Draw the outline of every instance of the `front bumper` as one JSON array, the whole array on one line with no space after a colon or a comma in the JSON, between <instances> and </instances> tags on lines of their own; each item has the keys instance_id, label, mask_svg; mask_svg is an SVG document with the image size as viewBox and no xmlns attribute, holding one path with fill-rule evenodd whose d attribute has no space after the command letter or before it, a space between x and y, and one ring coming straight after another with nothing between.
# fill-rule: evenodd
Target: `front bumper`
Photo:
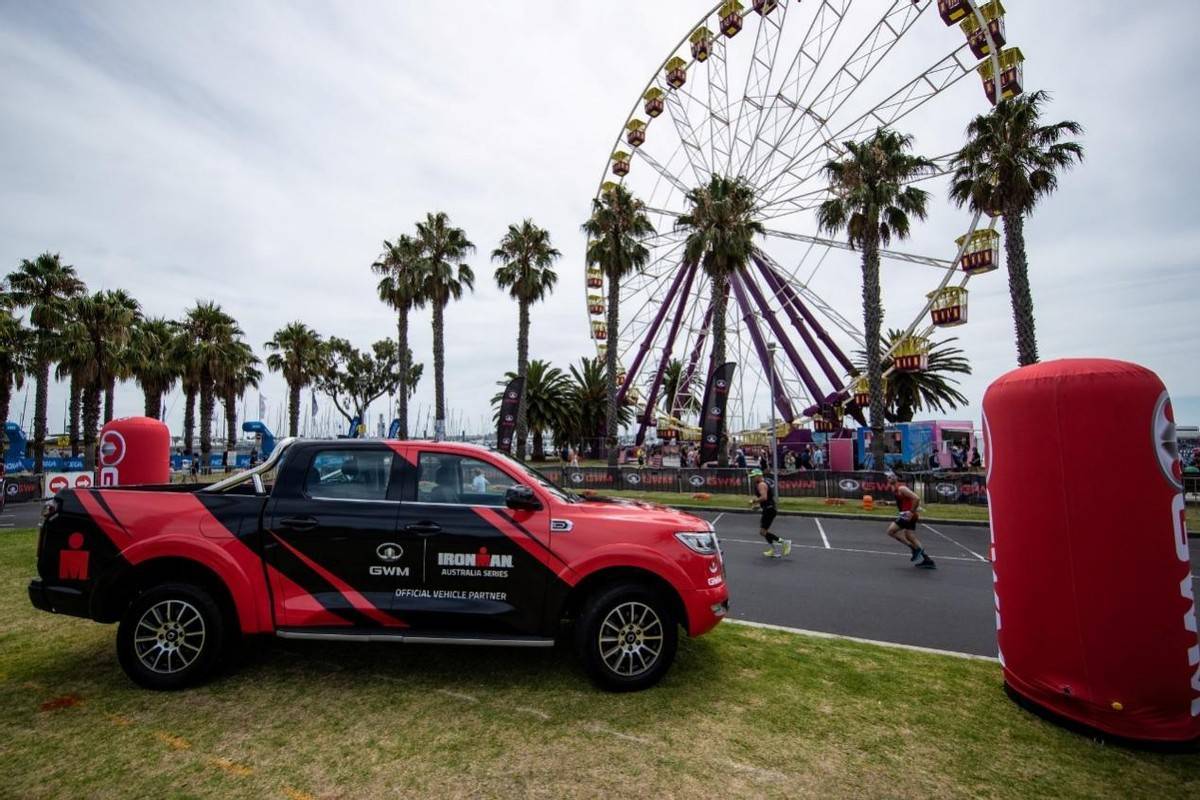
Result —
<instances>
[{"instance_id":1,"label":"front bumper","mask_svg":"<svg viewBox=\"0 0 1200 800\"><path fill-rule=\"evenodd\" d=\"M40 579L34 579L29 583L28 592L32 605L39 610L82 617L89 617L87 598L81 590L69 587L57 586L48 586Z\"/></svg>"},{"instance_id":2,"label":"front bumper","mask_svg":"<svg viewBox=\"0 0 1200 800\"><path fill-rule=\"evenodd\" d=\"M693 637L702 635L715 627L728 612L729 602L729 595L727 585L723 584L718 587L694 590L686 600L688 619L688 634Z\"/></svg>"}]
</instances>

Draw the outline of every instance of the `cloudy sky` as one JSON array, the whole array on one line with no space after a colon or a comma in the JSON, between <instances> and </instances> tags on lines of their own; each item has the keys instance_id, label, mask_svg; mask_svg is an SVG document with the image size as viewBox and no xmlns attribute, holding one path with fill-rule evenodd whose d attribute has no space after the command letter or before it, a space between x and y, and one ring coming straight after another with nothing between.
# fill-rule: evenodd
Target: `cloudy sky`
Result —
<instances>
[{"instance_id":1,"label":"cloudy sky","mask_svg":"<svg viewBox=\"0 0 1200 800\"><path fill-rule=\"evenodd\" d=\"M711 4L698 0L645 3L554 2L454 3L29 3L1 0L0 10L0 264L7 270L45 250L61 252L93 289L124 287L138 296L147 314L177 316L199 298L216 300L238 319L256 348L284 323L297 319L362 346L395 333L394 315L376 299L370 266L385 240L407 231L426 211L445 210L476 244L477 290L447 313L448 402L472 430L480 428L496 378L515 363L516 308L494 285L488 254L509 224L529 216L549 230L563 255L557 294L533 314L532 354L563 366L592 351L584 302L581 224L614 139L650 75ZM1109 356L1137 361L1159 372L1174 396L1181 423L1200 423L1200 373L1196 372L1199 230L1192 216L1200 164L1189 106L1196 98L1195 2L1172 0L1137 7L1111 0L1048 4L1008 0L1010 35L1028 56L1027 84L1054 91L1050 116L1083 122L1088 159L1026 225L1042 357ZM956 331L976 370L964 387L973 404L958 415L979 418L979 400L989 381L1016 364L1004 284L999 274L973 297L972 324ZM964 99L913 130L934 153L984 107L976 82ZM930 13L911 34L940 55L953 47L950 32ZM908 323L905 280L884 281L890 324ZM418 360L432 362L428 311L414 315L413 344ZM129 385L118 393L118 414L141 413L141 392ZM273 374L263 383L272 421L286 392ZM65 390L51 393L51 430L61 426ZM425 379L414 403L427 407L432 399L432 379ZM940 242L963 222L961 214L928 240ZM178 392L169 401L174 428L182 415ZM12 415L20 419L23 397L17 394Z\"/></svg>"}]
</instances>

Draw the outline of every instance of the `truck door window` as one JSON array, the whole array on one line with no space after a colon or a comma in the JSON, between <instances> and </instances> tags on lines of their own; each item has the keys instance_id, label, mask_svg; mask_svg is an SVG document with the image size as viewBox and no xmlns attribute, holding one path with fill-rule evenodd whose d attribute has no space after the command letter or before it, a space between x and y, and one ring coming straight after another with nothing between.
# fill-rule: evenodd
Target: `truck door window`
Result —
<instances>
[{"instance_id":1,"label":"truck door window","mask_svg":"<svg viewBox=\"0 0 1200 800\"><path fill-rule=\"evenodd\" d=\"M312 499L342 500L386 500L393 453L389 450L320 450L311 461L305 480L305 494Z\"/></svg>"},{"instance_id":2,"label":"truck door window","mask_svg":"<svg viewBox=\"0 0 1200 800\"><path fill-rule=\"evenodd\" d=\"M509 475L490 464L481 460L454 454L422 452L419 457L419 468L417 500L423 502L463 505L504 506L506 490L516 482Z\"/></svg>"}]
</instances>

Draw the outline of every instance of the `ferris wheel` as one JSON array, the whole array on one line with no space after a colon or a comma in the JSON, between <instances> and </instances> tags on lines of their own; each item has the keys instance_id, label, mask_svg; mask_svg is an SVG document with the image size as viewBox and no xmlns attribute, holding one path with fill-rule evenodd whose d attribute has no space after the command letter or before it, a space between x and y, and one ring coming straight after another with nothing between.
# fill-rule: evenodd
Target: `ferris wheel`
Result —
<instances>
[{"instance_id":1,"label":"ferris wheel","mask_svg":"<svg viewBox=\"0 0 1200 800\"><path fill-rule=\"evenodd\" d=\"M967 284L971 277L998 269L1001 257L995 216L967 216L946 201L950 162L968 122L993 102L1022 93L1024 56L1007 42L1004 5L961 0L753 0L749 7L732 0L717 4L692 25L651 76L624 123L606 160L597 199L619 182L644 202L657 233L644 241L651 254L644 269L623 279L620 288L620 330L606 330L606 279L597 266L588 267L586 287L591 334L599 354L616 347L621 398L636 405L639 444L654 426L688 429L697 418L696 402L711 368L711 286L703 268L683 262L684 233L675 229L676 219L688 211L687 192L717 174L743 177L756 192L756 216L765 228L749 265L730 279L726 339L727 359L738 364L727 416L732 431L760 430L772 417L795 423L811 422L816 430L840 430L846 415L864 424L865 382L856 378L856 353L862 346L859 257L845 241L820 234L815 211L832 194L821 172L824 164L845 154L844 142L866 137L880 127L921 128L918 145L937 167L921 179L932 196L931 218L952 219L953 241L898 243L882 251L881 270L889 323L905 332L889 353L894 370L924 370L933 330L967 323ZM678 375L672 397L665 396L671 372Z\"/></svg>"}]
</instances>

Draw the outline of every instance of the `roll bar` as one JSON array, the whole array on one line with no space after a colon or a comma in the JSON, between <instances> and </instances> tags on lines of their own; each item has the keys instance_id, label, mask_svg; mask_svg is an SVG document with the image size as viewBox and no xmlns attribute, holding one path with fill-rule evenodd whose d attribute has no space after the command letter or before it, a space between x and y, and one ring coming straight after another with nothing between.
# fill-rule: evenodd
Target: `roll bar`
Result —
<instances>
[{"instance_id":1,"label":"roll bar","mask_svg":"<svg viewBox=\"0 0 1200 800\"><path fill-rule=\"evenodd\" d=\"M201 492L220 492L238 485L248 480L253 480L257 492L262 494L263 490L261 475L276 467L284 452L294 443L298 441L298 437L286 437L278 442L270 455L261 464L209 485L199 490Z\"/></svg>"}]
</instances>

